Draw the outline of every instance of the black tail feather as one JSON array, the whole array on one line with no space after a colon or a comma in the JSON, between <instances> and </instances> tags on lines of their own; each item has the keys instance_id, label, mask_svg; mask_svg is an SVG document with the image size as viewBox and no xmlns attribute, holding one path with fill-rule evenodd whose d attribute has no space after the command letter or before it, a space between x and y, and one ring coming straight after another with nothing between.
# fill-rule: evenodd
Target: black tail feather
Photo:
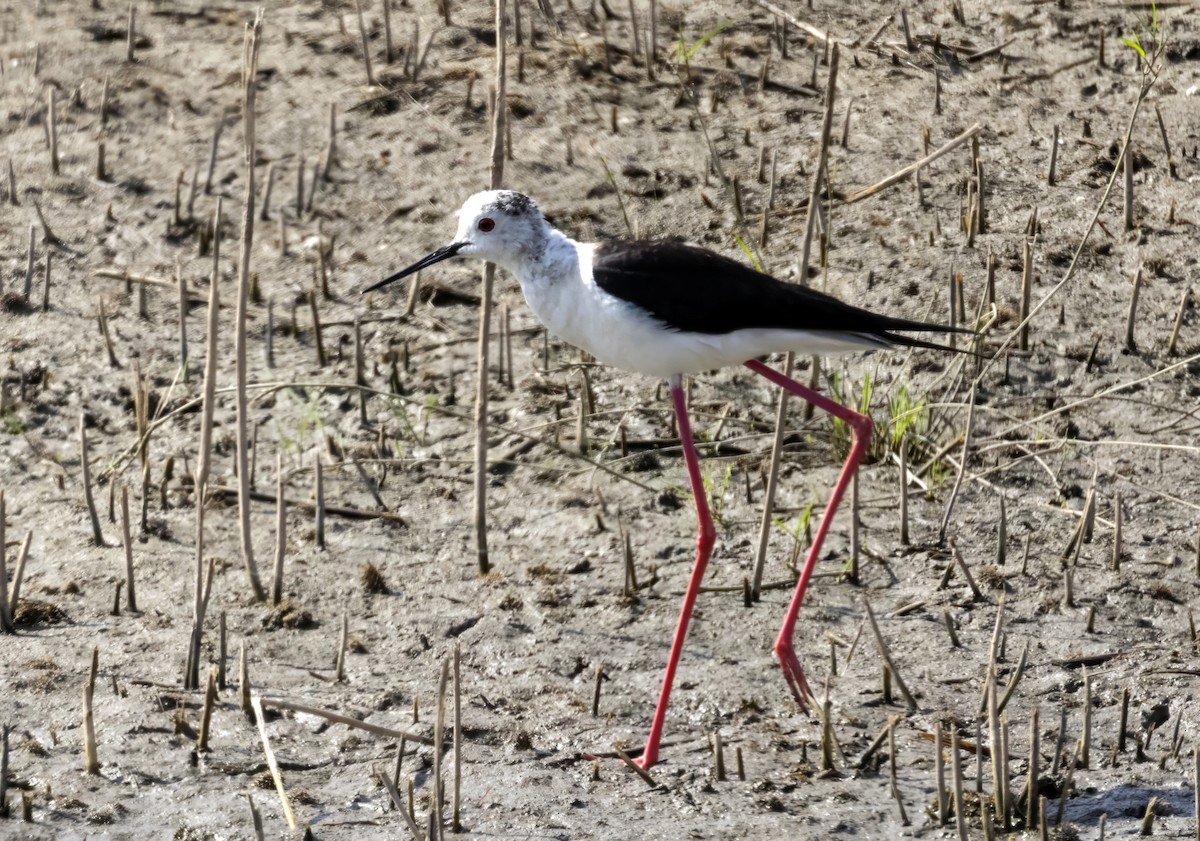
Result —
<instances>
[{"instance_id":1,"label":"black tail feather","mask_svg":"<svg viewBox=\"0 0 1200 841\"><path fill-rule=\"evenodd\" d=\"M886 341L894 346L907 347L969 354L981 358L987 358L967 347L958 347L925 340L892 332L892 330L904 330L909 329L927 332L950 333L974 336L978 336L977 332L968 328L944 326L911 322L914 326L890 327L888 331L881 332L873 335Z\"/></svg>"}]
</instances>

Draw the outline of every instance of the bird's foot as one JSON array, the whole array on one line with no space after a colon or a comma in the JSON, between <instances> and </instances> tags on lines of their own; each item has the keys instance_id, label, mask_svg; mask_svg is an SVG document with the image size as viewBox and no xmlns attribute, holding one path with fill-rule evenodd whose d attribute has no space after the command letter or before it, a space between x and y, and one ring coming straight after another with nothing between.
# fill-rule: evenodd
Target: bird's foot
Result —
<instances>
[{"instance_id":1,"label":"bird's foot","mask_svg":"<svg viewBox=\"0 0 1200 841\"><path fill-rule=\"evenodd\" d=\"M644 752L641 756L633 759L633 764L643 771L648 771L658 762L657 749L652 754L648 752Z\"/></svg>"},{"instance_id":2,"label":"bird's foot","mask_svg":"<svg viewBox=\"0 0 1200 841\"><path fill-rule=\"evenodd\" d=\"M777 642L775 649L778 658L786 681L795 699L803 712L807 712L809 702L816 699L808 684L803 669L790 644Z\"/></svg>"},{"instance_id":3,"label":"bird's foot","mask_svg":"<svg viewBox=\"0 0 1200 841\"><path fill-rule=\"evenodd\" d=\"M605 762L616 761L638 772L645 778L648 772L658 761L658 753L657 746L637 751L626 752L619 741L611 752L593 753L585 751L578 754L581 760L591 762Z\"/></svg>"}]
</instances>

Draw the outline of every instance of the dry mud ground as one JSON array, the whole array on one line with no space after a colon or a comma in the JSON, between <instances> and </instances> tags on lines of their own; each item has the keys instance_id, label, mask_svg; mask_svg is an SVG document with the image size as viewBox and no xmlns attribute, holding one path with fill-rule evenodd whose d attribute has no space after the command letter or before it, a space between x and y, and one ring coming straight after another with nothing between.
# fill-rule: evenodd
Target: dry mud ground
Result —
<instances>
[{"instance_id":1,"label":"dry mud ground","mask_svg":"<svg viewBox=\"0 0 1200 841\"><path fill-rule=\"evenodd\" d=\"M952 835L938 824L932 731L938 722L974 743L986 678L1001 596L1005 611L996 667L1002 688L1027 664L1005 709L1011 796L1024 792L1033 714L1052 825L1066 784L1061 837L1131 837L1153 799L1156 837L1192 837L1197 823L1190 781L1198 724L1196 634L1200 324L1188 300L1173 354L1168 340L1196 267L1200 25L1192 6L1107 3L913 3L908 46L887 2L785 4L843 45L831 152L827 265L808 281L854 302L907 317L946 318L948 278L960 274L967 312L979 312L992 253L997 300L982 349L997 352L1016 326L1024 243L1033 243L1029 352L1006 352L992 364L922 350L827 361L821 385L858 399L866 379L882 443L860 473L859 582L845 580L850 517L837 519L796 637L815 688L830 699L834 772L822 772L819 719L792 701L769 649L787 598L798 519L828 492L844 447L829 420L792 407L779 497L761 601L744 608L740 585L753 566L777 397L744 369L695 377L691 399L721 522L718 545L681 668L654 788L608 757L595 766L579 754L642 745L690 561L694 522L664 390L648 379L592 367L587 458L576 457L580 354L542 337L510 277L498 279L497 302L510 306L513 384L491 372L490 575L478 575L471 523L478 265L439 266L405 318L405 286L363 299L357 291L447 240L459 202L488 183L487 90L496 31L486 4L455 2L448 27L429 0L393 3L394 61L386 65L380 0L363 4L378 85L367 87L353 3L273 3L266 10L258 83L258 179L273 173L273 195L249 256L259 291L247 310L254 485L271 495L280 458L288 497L284 613L250 598L231 497L206 502L201 560L215 562L200 672L220 662L218 622L225 621L228 655L207 751L196 750L203 692L182 690L197 552L194 488L211 264L197 240L222 197L221 298L212 484L233 486L236 248L244 190L239 65L250 4L138 3L134 61L126 61L126 4L7 0L0 10L4 151L16 188L0 207L1 483L6 494L8 574L29 533L16 636L0 636L0 722L8 723L8 809L0 837L31 838L252 838L250 798L271 837L290 837L257 732L238 709L237 653L244 644L252 689L392 728L431 729L441 663L461 645L462 824L466 834L520 838L886 838ZM749 1L661 6L657 79L631 58L628 5L553 0L522 6L522 46L510 37L511 154L504 182L537 196L552 219L577 236L685 237L739 258L738 230L768 270L795 281L827 72L824 46L789 26L785 58L774 17ZM299 821L320 838L408 837L376 773L393 767L397 741L288 711L265 722ZM978 122L986 226L969 244L960 224L973 166L969 143L922 169L920 196L910 178L852 204L841 197L886 178ZM1157 29L1156 78L1133 124L1134 230L1124 230L1120 177L1089 234L1145 76L1122 37ZM112 611L125 560L108 499L115 482L129 487L138 611ZM409 744L400 774L424 825L433 790L431 748ZM995 790L994 770L963 751L967 831L983 836L979 803ZM917 709L882 695L880 653L864 618L868 599ZM975 596L938 533L962 459L972 381L981 370L963 480L946 529L981 592ZM100 772L85 774L80 700L94 648L99 662L94 714ZM277 507L259 500L250 512L254 555L270 583ZM328 503L396 518L327 516L324 550L307 511L320 458ZM84 498L77 428L83 417L105 545L94 546ZM909 543L900 542L897 420L910 422ZM133 394L139 369L149 393L149 493L143 494ZM320 367L306 291L316 283L318 246L326 251L329 297L318 296L326 363ZM176 265L197 301L188 311L189 377L181 378ZM762 147L778 174L768 243L760 248ZM355 384L353 318L361 317L367 391L364 423ZM887 744L859 762L893 715L896 790L891 797ZM626 596L620 528L628 530L641 589ZM1132 278L1142 266L1133 351L1124 346ZM1092 494L1093 538L1063 557ZM58 174L51 173L46 101L55 93ZM344 616L350 632L342 682L333 678ZM1129 692L1126 751L1117 751L1121 694ZM729 779L717 780L711 743L720 732ZM366 592L363 565L379 569L388 592ZM1112 568L1117 505L1122 508L1122 563ZM210 141L221 123L211 189L205 189ZM1056 184L1046 182L1054 130L1059 129ZM597 717L590 710L597 667L606 674ZM1001 502L1006 509L1005 561L997 564ZM22 299L33 225L32 296ZM330 105L336 105L336 153L328 155ZM97 141L104 140L107 174L96 177ZM415 81L412 43L429 52ZM113 359L97 325L104 309ZM101 270L150 279L130 285ZM735 215L735 176L747 224ZM40 307L49 260L49 309Z\"/></svg>"}]
</instances>

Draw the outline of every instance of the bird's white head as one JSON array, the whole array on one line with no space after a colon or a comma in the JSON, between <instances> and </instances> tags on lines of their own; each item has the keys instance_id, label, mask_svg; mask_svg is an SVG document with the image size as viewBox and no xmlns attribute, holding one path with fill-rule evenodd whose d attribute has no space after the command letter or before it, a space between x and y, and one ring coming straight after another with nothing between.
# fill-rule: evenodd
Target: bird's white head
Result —
<instances>
[{"instance_id":1,"label":"bird's white head","mask_svg":"<svg viewBox=\"0 0 1200 841\"><path fill-rule=\"evenodd\" d=\"M496 190L477 193L469 197L458 212L459 225L454 242L462 245L457 254L475 256L511 269L522 260L532 257L536 259L545 248L547 225L543 212L531 198L513 191Z\"/></svg>"},{"instance_id":2,"label":"bird's white head","mask_svg":"<svg viewBox=\"0 0 1200 841\"><path fill-rule=\"evenodd\" d=\"M513 191L493 190L477 193L468 198L458 212L458 227L454 240L401 271L368 288L364 292L372 291L432 265L455 256L470 256L493 262L514 272L526 261L540 259L546 248L550 228L537 204L527 196Z\"/></svg>"}]
</instances>

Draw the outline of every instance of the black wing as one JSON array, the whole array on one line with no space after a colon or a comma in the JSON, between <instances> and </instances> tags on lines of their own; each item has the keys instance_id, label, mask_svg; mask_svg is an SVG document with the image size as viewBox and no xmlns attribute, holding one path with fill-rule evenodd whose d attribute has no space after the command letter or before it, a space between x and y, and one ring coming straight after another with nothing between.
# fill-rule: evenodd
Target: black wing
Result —
<instances>
[{"instance_id":1,"label":"black wing","mask_svg":"<svg viewBox=\"0 0 1200 841\"><path fill-rule=\"evenodd\" d=\"M595 283L606 292L631 303L674 330L718 335L741 329L784 329L843 332L878 337L886 342L911 346L942 347L897 335L891 331L973 332L965 329L884 316L850 305L808 287L785 283L731 259L692 245L663 241L612 241L599 244L594 255L593 275Z\"/></svg>"}]
</instances>

